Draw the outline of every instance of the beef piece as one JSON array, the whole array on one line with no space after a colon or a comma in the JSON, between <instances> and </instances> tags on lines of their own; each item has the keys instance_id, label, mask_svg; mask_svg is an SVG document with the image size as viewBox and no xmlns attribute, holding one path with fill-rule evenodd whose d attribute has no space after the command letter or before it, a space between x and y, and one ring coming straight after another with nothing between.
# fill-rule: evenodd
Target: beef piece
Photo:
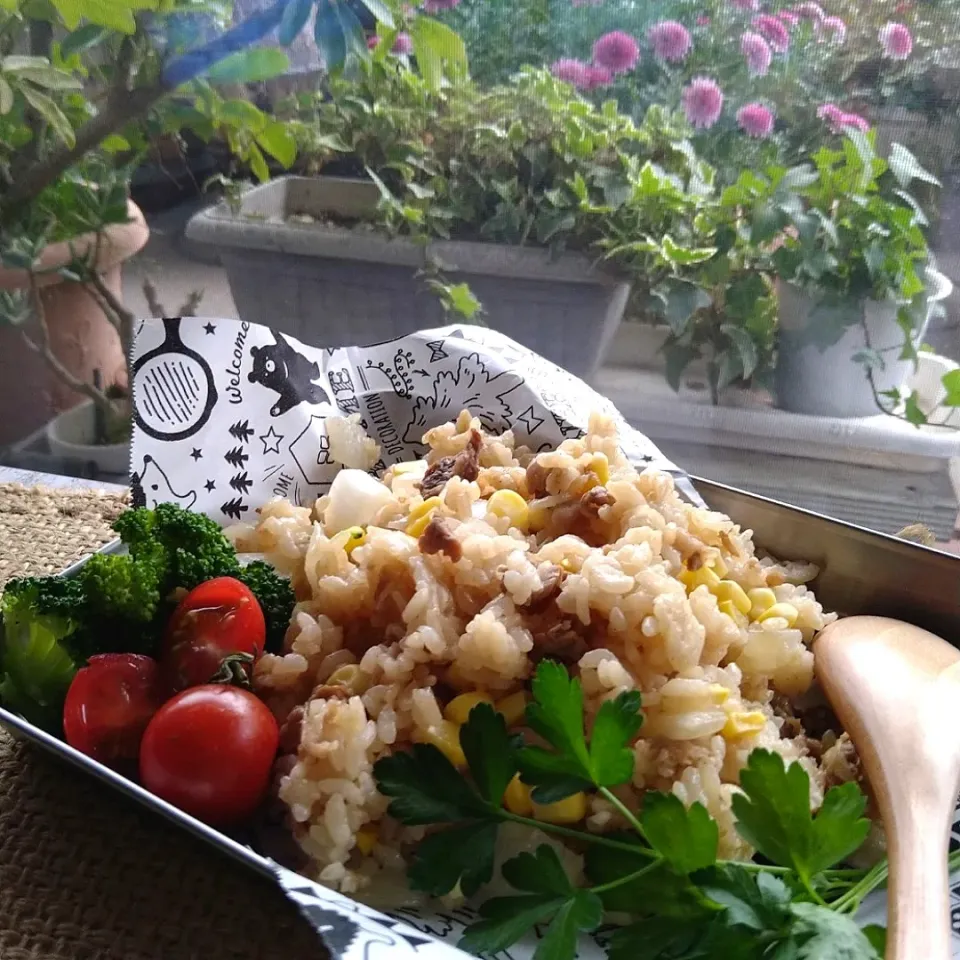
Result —
<instances>
[{"instance_id":1,"label":"beef piece","mask_svg":"<svg viewBox=\"0 0 960 960\"><path fill-rule=\"evenodd\" d=\"M418 540L418 547L423 554L433 554L442 553L455 563L462 558L462 546L442 517L433 516Z\"/></svg>"},{"instance_id":2,"label":"beef piece","mask_svg":"<svg viewBox=\"0 0 960 960\"><path fill-rule=\"evenodd\" d=\"M540 629L531 629L533 648L530 654L532 660L553 659L566 663L576 663L589 649L586 639L576 630L573 618L564 618Z\"/></svg>"},{"instance_id":3,"label":"beef piece","mask_svg":"<svg viewBox=\"0 0 960 960\"><path fill-rule=\"evenodd\" d=\"M546 484L548 472L536 459L531 461L526 470L526 479L529 496L535 498L541 497L547 495L547 488Z\"/></svg>"},{"instance_id":4,"label":"beef piece","mask_svg":"<svg viewBox=\"0 0 960 960\"><path fill-rule=\"evenodd\" d=\"M550 563L541 566L538 572L542 585L534 591L526 603L520 605L520 609L527 613L539 613L544 611L559 594L565 574L564 570L558 565Z\"/></svg>"},{"instance_id":5,"label":"beef piece","mask_svg":"<svg viewBox=\"0 0 960 960\"><path fill-rule=\"evenodd\" d=\"M615 499L605 487L597 486L583 494L578 500L557 506L552 512L547 530L547 539L555 539L567 533L578 537L591 546L600 546L607 541L600 531L594 529L594 524L598 517L601 508L616 503Z\"/></svg>"},{"instance_id":6,"label":"beef piece","mask_svg":"<svg viewBox=\"0 0 960 960\"><path fill-rule=\"evenodd\" d=\"M475 481L479 475L479 452L482 445L482 437L479 431L472 429L470 438L465 448L458 454L441 458L429 467L420 483L420 489L424 498L438 495L451 477L458 476L470 482Z\"/></svg>"},{"instance_id":7,"label":"beef piece","mask_svg":"<svg viewBox=\"0 0 960 960\"><path fill-rule=\"evenodd\" d=\"M296 754L300 744L304 710L303 706L295 706L290 712L280 728L279 754Z\"/></svg>"}]
</instances>

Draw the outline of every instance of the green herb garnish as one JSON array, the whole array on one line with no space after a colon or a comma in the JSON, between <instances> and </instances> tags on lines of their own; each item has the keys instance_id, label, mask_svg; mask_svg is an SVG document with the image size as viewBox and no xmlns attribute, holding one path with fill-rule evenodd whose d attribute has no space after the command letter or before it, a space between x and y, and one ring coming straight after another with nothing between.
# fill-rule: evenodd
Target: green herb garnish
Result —
<instances>
[{"instance_id":1,"label":"green herb garnish","mask_svg":"<svg viewBox=\"0 0 960 960\"><path fill-rule=\"evenodd\" d=\"M864 871L836 867L863 842L869 829L862 792L852 783L830 789L817 815L810 815L810 781L801 764L785 765L782 756L759 748L749 756L733 806L738 831L768 863L718 861L718 826L699 802L687 807L674 795L647 791L640 810L630 810L613 791L633 774L632 743L642 723L639 693L623 693L601 706L587 735L580 682L558 663L542 662L537 669L525 722L548 746L527 745L487 703L474 707L460 734L468 771L460 773L436 746L418 744L409 752L380 759L373 768L380 792L391 798L389 814L407 825L440 825L418 845L407 875L412 888L437 896L458 888L469 897L493 878L498 827L509 820L565 839L584 856L588 885L574 885L555 849L546 844L504 862L501 875L518 893L486 900L479 908L480 919L467 928L460 946L479 955L505 950L539 924L540 935L534 960L575 960L578 935L598 929L607 910L628 921L613 934L608 950L611 960L876 960L883 955L883 931L879 928L860 929L851 917L865 895L885 881L886 864ZM631 831L599 835L514 814L503 805L504 790L517 773L539 803L551 803L582 790L601 795L621 813Z\"/></svg>"}]
</instances>

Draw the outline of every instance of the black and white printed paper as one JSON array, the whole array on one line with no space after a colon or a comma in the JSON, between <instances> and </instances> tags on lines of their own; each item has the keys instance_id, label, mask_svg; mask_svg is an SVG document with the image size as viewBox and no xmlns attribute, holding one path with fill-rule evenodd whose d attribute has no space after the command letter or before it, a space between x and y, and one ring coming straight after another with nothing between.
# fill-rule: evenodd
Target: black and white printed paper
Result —
<instances>
[{"instance_id":1,"label":"black and white printed paper","mask_svg":"<svg viewBox=\"0 0 960 960\"><path fill-rule=\"evenodd\" d=\"M622 449L634 464L669 471L690 500L702 502L685 475L644 436L627 424L611 403L577 378L493 330L469 325L453 325L366 347L314 348L267 328L235 320L190 318L143 321L137 331L133 355L134 419L131 478L135 504L150 506L172 500L224 523L255 519L255 509L276 495L307 505L327 491L340 466L330 458L325 418L358 414L366 431L379 445L381 458L372 471L377 474L391 464L423 456L422 434L469 409L491 433L512 430L518 442L542 451L585 432L591 411L607 412L618 421ZM465 927L477 917L469 906L436 912L407 909L387 915L277 866L277 880L324 941L334 960L389 960L415 956L420 960L457 960L466 956L455 947ZM601 960L610 927L580 940L581 960ZM881 891L864 901L863 923L884 923L885 897ZM956 876L952 892L954 959L960 960L960 878ZM506 960L530 960L538 942L535 929L525 940L499 955ZM951 849L960 846L960 813L953 827Z\"/></svg>"},{"instance_id":2,"label":"black and white printed paper","mask_svg":"<svg viewBox=\"0 0 960 960\"><path fill-rule=\"evenodd\" d=\"M584 432L591 411L605 411L620 419L624 451L636 463L649 464L684 477L645 437L625 424L610 403L583 382L495 331L474 326L448 326L368 347L314 348L264 327L231 320L171 318L143 322L137 333L133 358L135 417L131 472L137 502L148 505L171 499L223 522L251 519L254 509L276 495L306 505L327 491L340 466L330 458L325 418L358 414L369 436L379 444L381 459L373 471L424 455L423 434L469 408L492 433L511 429L519 442L543 450Z\"/></svg>"}]
</instances>

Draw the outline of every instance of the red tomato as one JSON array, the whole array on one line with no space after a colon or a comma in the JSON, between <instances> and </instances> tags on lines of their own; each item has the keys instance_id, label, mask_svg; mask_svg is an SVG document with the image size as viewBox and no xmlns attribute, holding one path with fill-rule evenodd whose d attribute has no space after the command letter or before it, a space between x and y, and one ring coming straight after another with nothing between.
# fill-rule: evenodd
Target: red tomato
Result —
<instances>
[{"instance_id":1,"label":"red tomato","mask_svg":"<svg viewBox=\"0 0 960 960\"><path fill-rule=\"evenodd\" d=\"M279 739L278 724L267 706L250 692L235 686L212 684L188 688L164 704L147 727L140 750L140 780L147 789L184 811L211 825L228 825L243 820L255 811L268 790Z\"/></svg>"},{"instance_id":2,"label":"red tomato","mask_svg":"<svg viewBox=\"0 0 960 960\"><path fill-rule=\"evenodd\" d=\"M146 656L131 654L103 654L90 657L88 665L79 670L68 689L64 706L64 731L67 742L73 747L107 765L137 760L141 739L149 722L163 702L159 667L156 661Z\"/></svg>"},{"instance_id":3,"label":"red tomato","mask_svg":"<svg viewBox=\"0 0 960 960\"><path fill-rule=\"evenodd\" d=\"M219 670L224 659L232 655L247 654L255 659L263 652L266 632L264 615L255 596L245 584L231 577L220 577L201 584L188 593L178 606L169 623L160 657L161 669L170 691L175 692L193 686L209 683Z\"/></svg>"}]
</instances>

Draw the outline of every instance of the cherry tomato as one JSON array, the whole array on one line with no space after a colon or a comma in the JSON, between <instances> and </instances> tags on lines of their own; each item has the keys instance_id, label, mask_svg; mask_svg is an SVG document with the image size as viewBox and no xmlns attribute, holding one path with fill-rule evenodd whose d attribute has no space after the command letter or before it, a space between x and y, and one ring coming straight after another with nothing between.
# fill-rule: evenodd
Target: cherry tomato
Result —
<instances>
[{"instance_id":1,"label":"cherry tomato","mask_svg":"<svg viewBox=\"0 0 960 960\"><path fill-rule=\"evenodd\" d=\"M140 750L140 780L147 789L184 811L211 825L220 826L239 822L254 812L267 792L279 739L278 724L267 706L250 692L234 686L211 684L188 688L162 706L146 729Z\"/></svg>"},{"instance_id":2,"label":"cherry tomato","mask_svg":"<svg viewBox=\"0 0 960 960\"><path fill-rule=\"evenodd\" d=\"M67 692L63 716L65 738L70 745L106 765L114 766L137 760L142 737L149 722L163 702L161 678L157 662L148 656L112 653L92 656L87 665L78 671Z\"/></svg>"},{"instance_id":3,"label":"cherry tomato","mask_svg":"<svg viewBox=\"0 0 960 960\"><path fill-rule=\"evenodd\" d=\"M200 584L186 595L175 611L169 623L160 657L161 669L169 690L175 692L194 686L209 683L219 670L225 658L238 654L247 654L255 659L263 652L266 633L265 618L256 597L245 584L231 577L221 577Z\"/></svg>"}]
</instances>

